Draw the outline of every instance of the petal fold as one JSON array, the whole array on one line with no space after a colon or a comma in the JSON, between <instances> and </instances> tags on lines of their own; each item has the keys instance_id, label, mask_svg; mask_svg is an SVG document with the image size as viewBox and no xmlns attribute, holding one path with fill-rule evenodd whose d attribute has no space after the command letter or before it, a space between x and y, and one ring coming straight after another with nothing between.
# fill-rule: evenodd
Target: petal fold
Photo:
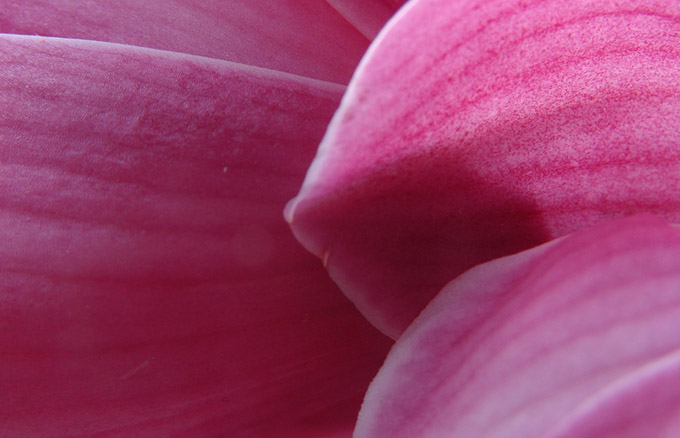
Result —
<instances>
[{"instance_id":1,"label":"petal fold","mask_svg":"<svg viewBox=\"0 0 680 438\"><path fill-rule=\"evenodd\" d=\"M284 0L272 2L265 0L231 0L227 2L215 0L147 0L143 1L129 0L113 1L43 0L0 0L0 33L8 33L84 39L127 44L222 59L267 68L338 83L346 84L368 45L368 41L323 0Z\"/></svg>"},{"instance_id":2,"label":"petal fold","mask_svg":"<svg viewBox=\"0 0 680 438\"><path fill-rule=\"evenodd\" d=\"M361 32L368 40L373 40L383 26L396 10L380 0L327 0L327 2Z\"/></svg>"},{"instance_id":3,"label":"petal fold","mask_svg":"<svg viewBox=\"0 0 680 438\"><path fill-rule=\"evenodd\" d=\"M604 2L548 0L544 1L416 0L407 3L390 22L364 58L325 137L298 197L288 206L288 218L297 237L310 251L327 260L329 273L370 321L395 339L448 280L476 264L523 250L595 223L638 212L652 212L672 221L680 221L680 136L680 13L675 6L656 0Z\"/></svg>"},{"instance_id":4,"label":"petal fold","mask_svg":"<svg viewBox=\"0 0 680 438\"><path fill-rule=\"evenodd\" d=\"M364 391L389 346L385 338L367 324L330 281L322 267L294 240L280 213L286 200L294 193L343 91L342 86L212 59L90 41L4 35L0 37L0 107L12 110L0 112L0 373L0 422L3 432L13 437L58 436L291 436L350 435Z\"/></svg>"},{"instance_id":5,"label":"petal fold","mask_svg":"<svg viewBox=\"0 0 680 438\"><path fill-rule=\"evenodd\" d=\"M677 381L680 321L680 228L669 226L655 216L643 215L619 221L607 222L513 256L508 256L474 268L447 285L396 343L366 395L354 437L434 437L655 436L654 431L666 431L668 437L678 433L677 412L680 390L672 383ZM629 434L644 429L642 435Z\"/></svg>"}]
</instances>

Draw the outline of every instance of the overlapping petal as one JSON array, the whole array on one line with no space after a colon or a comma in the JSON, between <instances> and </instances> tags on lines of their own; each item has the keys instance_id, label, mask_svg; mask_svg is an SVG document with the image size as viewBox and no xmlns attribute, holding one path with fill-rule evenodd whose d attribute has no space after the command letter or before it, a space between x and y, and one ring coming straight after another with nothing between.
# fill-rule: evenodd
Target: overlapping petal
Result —
<instances>
[{"instance_id":1,"label":"overlapping petal","mask_svg":"<svg viewBox=\"0 0 680 438\"><path fill-rule=\"evenodd\" d=\"M122 0L118 1L98 0L83 1L75 0L0 0L0 33L7 33L75 38L120 43L210 57L278 70L318 79L346 84L368 44L368 40L323 0L231 0L227 2L216 0Z\"/></svg>"},{"instance_id":2,"label":"overlapping petal","mask_svg":"<svg viewBox=\"0 0 680 438\"><path fill-rule=\"evenodd\" d=\"M295 192L344 87L227 62L112 44L47 38L2 35L0 41L0 239L0 425L7 436L292 436L347 435L352 427L366 386L385 355L388 342L363 320L327 278L324 269L295 242L280 215L285 201Z\"/></svg>"},{"instance_id":3,"label":"overlapping petal","mask_svg":"<svg viewBox=\"0 0 680 438\"><path fill-rule=\"evenodd\" d=\"M365 36L372 41L383 26L396 10L396 6L389 5L381 0L327 0L327 2L352 24Z\"/></svg>"},{"instance_id":4,"label":"overlapping petal","mask_svg":"<svg viewBox=\"0 0 680 438\"><path fill-rule=\"evenodd\" d=\"M368 52L323 142L299 196L287 209L295 234L306 247L325 260L332 278L379 329L396 338L448 280L478 263L522 250L589 225L635 212L650 211L674 221L680 220L680 91L680 11L671 3L654 0L605 2L544 0L539 1L415 0L405 4Z\"/></svg>"},{"instance_id":5,"label":"overlapping petal","mask_svg":"<svg viewBox=\"0 0 680 438\"><path fill-rule=\"evenodd\" d=\"M656 217L646 215L602 224L528 251L478 266L447 285L396 343L385 364L368 391L354 436L358 437L441 437L628 436L636 430L646 430L641 436L655 436L655 430L674 437L680 430L674 411L677 406L677 364L680 341L680 229L669 226Z\"/></svg>"}]
</instances>

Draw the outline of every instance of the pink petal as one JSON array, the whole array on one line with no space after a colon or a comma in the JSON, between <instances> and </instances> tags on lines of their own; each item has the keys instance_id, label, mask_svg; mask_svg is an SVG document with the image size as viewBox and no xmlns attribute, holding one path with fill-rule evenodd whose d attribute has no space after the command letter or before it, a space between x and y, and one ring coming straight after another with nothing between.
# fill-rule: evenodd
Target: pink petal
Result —
<instances>
[{"instance_id":1,"label":"pink petal","mask_svg":"<svg viewBox=\"0 0 680 438\"><path fill-rule=\"evenodd\" d=\"M396 338L447 281L478 263L522 250L597 222L646 210L680 222L680 135L680 10L669 3L654 0L606 2L435 0L413 0L400 10L368 52L321 146L300 194L287 210L297 237L314 253L325 258L331 275L374 325Z\"/></svg>"},{"instance_id":2,"label":"pink petal","mask_svg":"<svg viewBox=\"0 0 680 438\"><path fill-rule=\"evenodd\" d=\"M0 339L0 421L3 433L13 437L60 436L264 436L349 435L364 391L387 351L387 341L365 322L327 278L325 271L294 241L281 215L282 206L298 187L318 141L343 92L340 86L210 59L102 43L6 35L0 37L0 106L12 110L0 112Z\"/></svg>"},{"instance_id":3,"label":"pink petal","mask_svg":"<svg viewBox=\"0 0 680 438\"><path fill-rule=\"evenodd\" d=\"M669 355L677 357L680 343L680 231L651 216L638 216L626 220L609 222L519 254L475 267L445 287L397 342L366 395L355 433L355 437L543 437L567 418L577 432L581 430L576 422L585 406L609 392L591 418L606 420L602 431L626 429L637 408L623 405L636 393L651 406L673 403L639 426L671 425L668 415L680 397L676 384L664 391L660 386L678 373L676 365L667 363ZM569 437L602 436L598 434L565 433ZM625 388L610 392L617 385ZM657 436L648 432L640 436Z\"/></svg>"},{"instance_id":4,"label":"pink petal","mask_svg":"<svg viewBox=\"0 0 680 438\"><path fill-rule=\"evenodd\" d=\"M230 0L226 2L215 0L190 1L182 0L122 0L118 1L96 0L24 0L20 1L0 0L0 33L8 33L76 38L121 43L217 58L345 84L349 79L369 41L323 0Z\"/></svg>"},{"instance_id":5,"label":"pink petal","mask_svg":"<svg viewBox=\"0 0 680 438\"><path fill-rule=\"evenodd\" d=\"M548 436L555 438L584 437L602 437L633 438L649 436L674 438L680 434L680 418L678 414L680 407L680 391L677 386L680 379L680 351L675 351L667 356L656 360L630 375L626 376L587 400L573 415L562 421L560 426Z\"/></svg>"},{"instance_id":6,"label":"pink petal","mask_svg":"<svg viewBox=\"0 0 680 438\"><path fill-rule=\"evenodd\" d=\"M394 14L396 7L391 7L380 0L325 0L335 9L349 22L353 25L365 36L370 40L374 39L380 30L390 17Z\"/></svg>"},{"instance_id":7,"label":"pink petal","mask_svg":"<svg viewBox=\"0 0 680 438\"><path fill-rule=\"evenodd\" d=\"M407 0L382 0L383 2L392 8L396 10L400 8Z\"/></svg>"}]
</instances>

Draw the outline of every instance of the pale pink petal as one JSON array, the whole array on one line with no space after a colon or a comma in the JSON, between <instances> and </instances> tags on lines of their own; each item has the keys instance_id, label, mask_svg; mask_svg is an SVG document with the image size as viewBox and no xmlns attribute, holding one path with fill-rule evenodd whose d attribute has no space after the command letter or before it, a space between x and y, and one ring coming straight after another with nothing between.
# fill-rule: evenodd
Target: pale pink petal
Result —
<instances>
[{"instance_id":1,"label":"pale pink petal","mask_svg":"<svg viewBox=\"0 0 680 438\"><path fill-rule=\"evenodd\" d=\"M365 57L327 134L298 198L288 207L288 217L298 238L314 253L326 259L331 274L345 292L377 327L395 338L446 282L470 266L531 247L590 224L640 211L650 211L680 222L680 53L680 10L669 2L652 0L607 2L547 0L543 1L415 0L406 4L389 23Z\"/></svg>"},{"instance_id":2,"label":"pale pink petal","mask_svg":"<svg viewBox=\"0 0 680 438\"><path fill-rule=\"evenodd\" d=\"M76 38L121 43L217 58L346 84L368 44L368 40L323 0L199 0L116 0L23 0L19 2L11 0L0 0L0 33L7 33Z\"/></svg>"},{"instance_id":3,"label":"pale pink petal","mask_svg":"<svg viewBox=\"0 0 680 438\"><path fill-rule=\"evenodd\" d=\"M0 421L2 433L13 437L62 436L151 436L176 437L349 435L364 391L387 351L387 341L367 324L327 278L324 269L294 241L280 213L287 199L294 193L343 91L341 86L214 60L105 43L7 35L0 37L0 107L0 143Z\"/></svg>"},{"instance_id":4,"label":"pale pink petal","mask_svg":"<svg viewBox=\"0 0 680 438\"><path fill-rule=\"evenodd\" d=\"M387 21L394 13L396 8L392 8L380 0L325 0L353 25L365 36L370 40L374 39L380 30Z\"/></svg>"},{"instance_id":5,"label":"pale pink petal","mask_svg":"<svg viewBox=\"0 0 680 438\"><path fill-rule=\"evenodd\" d=\"M649 364L621 379L586 401L581 408L562 422L548 437L557 438L581 437L616 438L637 438L644 437L673 438L680 435L680 389L677 384L680 380L680 351L676 351Z\"/></svg>"},{"instance_id":6,"label":"pale pink petal","mask_svg":"<svg viewBox=\"0 0 680 438\"><path fill-rule=\"evenodd\" d=\"M519 254L476 267L446 286L399 339L367 393L355 433L355 437L543 437L563 421L575 417L595 398L626 381L637 381L641 386L613 392L630 401L628 390L644 394L646 404L674 402L660 413L661 418L680 405L677 385L667 392L658 388L661 379L669 383L669 375L660 364L680 350L680 229L668 226L654 216L637 216L626 220L609 222ZM620 410L609 412L607 430L623 425L635 408L624 409L613 399L604 402ZM566 436L601 436L575 433Z\"/></svg>"}]
</instances>

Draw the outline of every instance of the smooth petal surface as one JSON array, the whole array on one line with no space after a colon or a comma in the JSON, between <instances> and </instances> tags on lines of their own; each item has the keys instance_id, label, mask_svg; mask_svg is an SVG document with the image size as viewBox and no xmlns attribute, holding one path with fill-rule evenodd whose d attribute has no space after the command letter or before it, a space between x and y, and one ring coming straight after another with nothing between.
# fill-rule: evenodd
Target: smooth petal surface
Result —
<instances>
[{"instance_id":1,"label":"smooth petal surface","mask_svg":"<svg viewBox=\"0 0 680 438\"><path fill-rule=\"evenodd\" d=\"M285 201L295 192L344 87L210 59L105 43L0 35L0 232L0 421L2 433L12 437L211 436L254 437L347 436L353 427L363 393L386 353L387 340L370 326L328 279L325 271L292 237L281 214Z\"/></svg>"},{"instance_id":2,"label":"smooth petal surface","mask_svg":"<svg viewBox=\"0 0 680 438\"><path fill-rule=\"evenodd\" d=\"M75 0L0 0L0 33L6 33L76 38L126 44L211 57L292 73L308 77L346 84L368 45L368 40L323 0L230 0L226 2L217 0L122 0L118 1L98 0L83 1Z\"/></svg>"},{"instance_id":3,"label":"smooth petal surface","mask_svg":"<svg viewBox=\"0 0 680 438\"><path fill-rule=\"evenodd\" d=\"M297 237L311 251L324 259L333 278L369 319L388 335L396 338L447 281L478 263L526 249L591 224L636 212L652 211L672 221L680 221L680 87L680 10L672 3L653 0L591 1L415 0L405 4L370 48L334 119L298 197L288 206L287 215Z\"/></svg>"},{"instance_id":4,"label":"smooth petal surface","mask_svg":"<svg viewBox=\"0 0 680 438\"><path fill-rule=\"evenodd\" d=\"M649 364L605 389L588 400L574 414L561 421L561 425L547 436L554 438L587 437L610 438L636 438L650 436L662 438L666 437L671 438L680 435L680 391L677 386L680 379L680 351L676 351Z\"/></svg>"},{"instance_id":5,"label":"smooth petal surface","mask_svg":"<svg viewBox=\"0 0 680 438\"><path fill-rule=\"evenodd\" d=\"M506 257L472 269L446 286L397 342L367 393L354 437L536 437L571 431L624 431L638 419L640 427L654 426L641 436L656 436L654 430L680 431L671 410L677 409L678 390L675 384L663 389L677 373L677 357L680 345L680 229L670 227L656 217L646 215L602 224L514 256ZM600 428L577 424L593 403L601 407L591 420L603 420ZM670 403L651 418L639 418L650 410L635 404L633 400L651 407ZM568 432L565 436L604 436Z\"/></svg>"}]
</instances>

